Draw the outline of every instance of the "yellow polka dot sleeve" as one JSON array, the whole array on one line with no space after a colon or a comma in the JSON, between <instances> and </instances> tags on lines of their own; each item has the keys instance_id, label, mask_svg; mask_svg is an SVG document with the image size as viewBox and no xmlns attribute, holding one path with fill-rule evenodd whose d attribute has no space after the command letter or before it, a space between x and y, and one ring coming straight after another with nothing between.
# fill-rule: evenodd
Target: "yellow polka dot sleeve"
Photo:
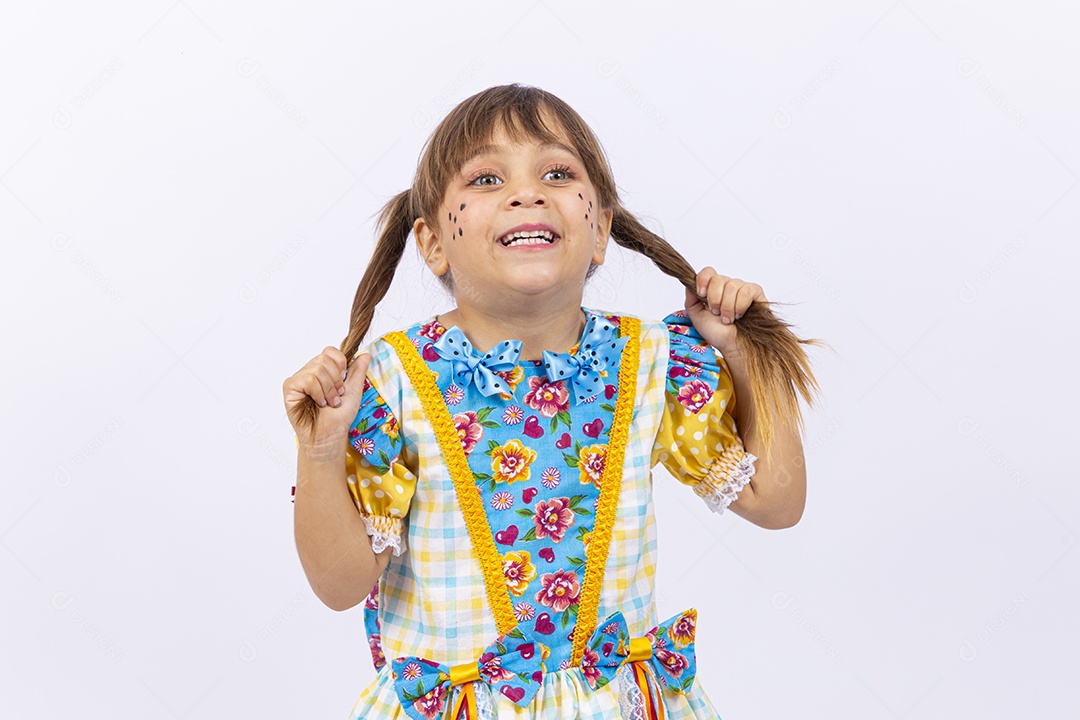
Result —
<instances>
[{"instance_id":1,"label":"yellow polka dot sleeve","mask_svg":"<svg viewBox=\"0 0 1080 720\"><path fill-rule=\"evenodd\" d=\"M374 550L377 554L390 547L395 555L401 555L407 548L403 528L416 487L416 461L405 449L398 421L370 381L366 377L358 413L349 430L346 458L346 481L354 503L363 520ZM299 448L299 438L294 434L294 438ZM291 492L295 499L295 484Z\"/></svg>"},{"instance_id":2,"label":"yellow polka dot sleeve","mask_svg":"<svg viewBox=\"0 0 1080 720\"><path fill-rule=\"evenodd\" d=\"M370 381L366 379L358 413L350 429L346 460L348 489L371 537L373 550L377 553L391 547L395 555L400 555L407 549L403 528L416 487L415 462L409 462L398 421Z\"/></svg>"},{"instance_id":3,"label":"yellow polka dot sleeve","mask_svg":"<svg viewBox=\"0 0 1080 720\"><path fill-rule=\"evenodd\" d=\"M652 466L661 463L680 482L690 486L712 511L721 514L736 498L754 474L756 457L745 450L735 420L736 401L732 377L722 356L697 333L683 310L664 318L669 330L670 356L666 381L665 404L652 456Z\"/></svg>"}]
</instances>

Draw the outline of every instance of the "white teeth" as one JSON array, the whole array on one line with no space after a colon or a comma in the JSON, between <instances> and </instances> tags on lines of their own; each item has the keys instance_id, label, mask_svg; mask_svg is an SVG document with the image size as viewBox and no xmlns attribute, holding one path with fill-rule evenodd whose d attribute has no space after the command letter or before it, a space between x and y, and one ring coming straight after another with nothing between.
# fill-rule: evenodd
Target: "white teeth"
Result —
<instances>
[{"instance_id":1,"label":"white teeth","mask_svg":"<svg viewBox=\"0 0 1080 720\"><path fill-rule=\"evenodd\" d=\"M538 231L532 231L516 232L509 235L502 241L503 246L520 245L533 245L548 244L554 241L554 234L549 231L543 230Z\"/></svg>"}]
</instances>

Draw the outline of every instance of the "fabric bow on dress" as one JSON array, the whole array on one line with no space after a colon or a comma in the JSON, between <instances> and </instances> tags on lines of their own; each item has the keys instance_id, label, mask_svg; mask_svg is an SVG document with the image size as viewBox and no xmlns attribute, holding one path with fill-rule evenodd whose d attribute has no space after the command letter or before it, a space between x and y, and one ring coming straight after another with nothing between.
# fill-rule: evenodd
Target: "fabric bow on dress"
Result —
<instances>
[{"instance_id":1,"label":"fabric bow on dress","mask_svg":"<svg viewBox=\"0 0 1080 720\"><path fill-rule=\"evenodd\" d=\"M548 378L553 381L568 380L573 388L573 395L578 403L597 395L605 387L601 371L618 367L619 359L629 337L619 338L617 327L604 317L597 315L590 315L577 354L542 352Z\"/></svg>"},{"instance_id":2,"label":"fabric bow on dress","mask_svg":"<svg viewBox=\"0 0 1080 720\"><path fill-rule=\"evenodd\" d=\"M517 626L490 644L477 662L450 666L415 656L397 657L392 663L395 688L404 710L413 720L432 720L443 717L444 709L452 686L464 685L455 700L449 720L474 720L478 717L474 681L483 680L521 707L527 707L541 686L545 669L542 659L544 649L527 627Z\"/></svg>"},{"instance_id":3,"label":"fabric bow on dress","mask_svg":"<svg viewBox=\"0 0 1080 720\"><path fill-rule=\"evenodd\" d=\"M581 664L584 675L590 687L595 690L610 683L624 664L629 664L636 684L641 692L644 705L642 715L647 720L662 720L665 716L664 706L659 693L661 689L676 693L687 693L696 675L696 659L694 645L697 616L697 609L691 608L671 618L664 623L651 629L644 637L630 638L628 627L622 612L615 612L598 625L585 649ZM655 682L649 682L650 675Z\"/></svg>"},{"instance_id":4,"label":"fabric bow on dress","mask_svg":"<svg viewBox=\"0 0 1080 720\"><path fill-rule=\"evenodd\" d=\"M473 347L462 331L456 325L445 331L433 347L439 356L452 362L452 375L455 381L464 387L473 382L483 395L489 396L508 391L508 384L495 372L509 371L515 367L520 356L522 345L521 340L509 340L499 343L484 355L480 355Z\"/></svg>"}]
</instances>

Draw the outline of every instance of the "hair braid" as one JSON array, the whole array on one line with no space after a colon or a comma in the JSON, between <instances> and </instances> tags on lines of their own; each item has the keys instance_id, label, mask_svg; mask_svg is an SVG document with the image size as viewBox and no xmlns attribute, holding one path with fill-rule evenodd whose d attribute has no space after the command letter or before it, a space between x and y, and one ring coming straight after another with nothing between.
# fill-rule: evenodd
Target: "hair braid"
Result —
<instances>
[{"instance_id":1,"label":"hair braid","mask_svg":"<svg viewBox=\"0 0 1080 720\"><path fill-rule=\"evenodd\" d=\"M738 328L737 342L746 361L753 395L753 406L759 436L767 459L770 452L773 437L772 426L768 419L775 415L786 422L794 420L801 434L803 427L803 420L798 402L798 395L802 396L809 406L813 403L812 390L820 393L820 388L810 368L810 363L802 344L825 345L822 340L797 338L790 330L791 325L779 319L769 307L777 303L755 301L734 324ZM650 258L662 272L678 280L697 297L696 273L690 263L664 239L649 230L627 210L615 203L610 237L619 245Z\"/></svg>"}]
</instances>

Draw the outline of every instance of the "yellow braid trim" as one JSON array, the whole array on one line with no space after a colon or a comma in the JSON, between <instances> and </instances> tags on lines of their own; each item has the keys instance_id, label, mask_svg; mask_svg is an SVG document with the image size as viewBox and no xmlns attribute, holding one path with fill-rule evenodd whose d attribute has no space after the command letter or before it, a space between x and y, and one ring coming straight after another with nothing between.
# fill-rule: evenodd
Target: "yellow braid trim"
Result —
<instances>
[{"instance_id":1,"label":"yellow braid trim","mask_svg":"<svg viewBox=\"0 0 1080 720\"><path fill-rule=\"evenodd\" d=\"M517 623L506 585L501 556L495 544L482 502L482 497L463 449L456 427L429 369L404 331L396 331L384 336L395 349L419 397L426 416L434 431L453 482L457 499L463 514L472 544L472 549L483 574L487 596L499 634L508 633Z\"/></svg>"},{"instance_id":2,"label":"yellow braid trim","mask_svg":"<svg viewBox=\"0 0 1080 720\"><path fill-rule=\"evenodd\" d=\"M580 665L584 649L598 622L599 602L622 481L623 464L631 419L634 411L640 355L640 320L632 317L620 317L620 335L629 336L622 355L618 378L617 397L601 482L600 493L594 526L586 553L586 568L579 603L579 609L573 637L571 667Z\"/></svg>"}]
</instances>

